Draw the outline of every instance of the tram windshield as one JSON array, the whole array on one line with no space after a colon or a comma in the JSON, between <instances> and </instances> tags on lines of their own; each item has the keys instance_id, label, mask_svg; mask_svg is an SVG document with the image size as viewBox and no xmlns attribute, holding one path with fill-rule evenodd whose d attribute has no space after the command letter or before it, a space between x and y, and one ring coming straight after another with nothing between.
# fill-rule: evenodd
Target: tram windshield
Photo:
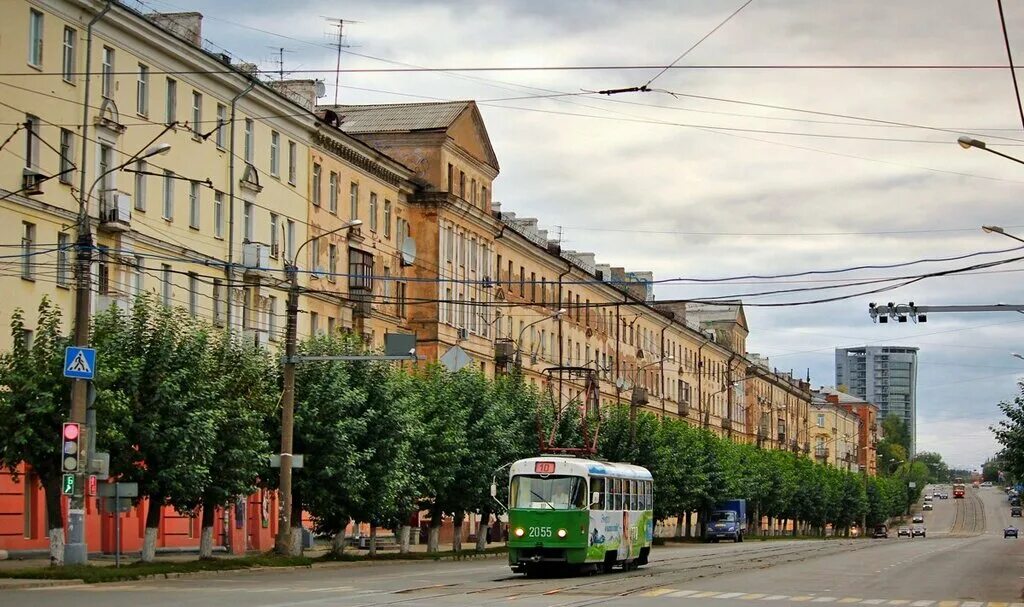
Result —
<instances>
[{"instance_id":1,"label":"tram windshield","mask_svg":"<svg viewBox=\"0 0 1024 607\"><path fill-rule=\"evenodd\" d=\"M585 478L574 476L549 475L545 477L537 475L517 475L511 480L510 507L516 509L541 509L562 510L581 509L586 507L587 485Z\"/></svg>"}]
</instances>

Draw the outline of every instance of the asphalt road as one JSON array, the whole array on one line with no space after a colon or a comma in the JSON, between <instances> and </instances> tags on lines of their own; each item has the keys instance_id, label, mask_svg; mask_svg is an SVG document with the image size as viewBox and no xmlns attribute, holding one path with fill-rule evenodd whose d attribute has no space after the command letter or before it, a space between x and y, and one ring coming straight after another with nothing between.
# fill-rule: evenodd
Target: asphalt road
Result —
<instances>
[{"instance_id":1,"label":"asphalt road","mask_svg":"<svg viewBox=\"0 0 1024 607\"><path fill-rule=\"evenodd\" d=\"M263 607L490 606L523 605L528 607L641 606L653 607L714 605L724 607L768 603L776 605L819 603L953 607L1012 604L1020 599L1024 578L1024 540L1002 539L1002 530L1010 521L1006 497L996 489L968 490L967 500L937 500L934 511L925 513L928 538L874 540L776 541L657 548L650 565L634 572L571 578L527 579L510 573L503 559L429 563L420 562L355 564L291 571L267 571L107 585L31 589L5 592L0 598L0 605L78 606L89 607L200 605Z\"/></svg>"}]
</instances>

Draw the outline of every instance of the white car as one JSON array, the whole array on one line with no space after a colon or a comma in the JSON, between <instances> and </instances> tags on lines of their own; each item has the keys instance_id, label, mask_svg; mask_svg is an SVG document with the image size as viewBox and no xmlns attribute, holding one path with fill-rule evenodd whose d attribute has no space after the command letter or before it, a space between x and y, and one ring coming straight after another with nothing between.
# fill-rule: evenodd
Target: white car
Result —
<instances>
[{"instance_id":1,"label":"white car","mask_svg":"<svg viewBox=\"0 0 1024 607\"><path fill-rule=\"evenodd\" d=\"M918 513L920 514L915 514L912 519L912 523L923 523L924 519L923 514Z\"/></svg>"}]
</instances>

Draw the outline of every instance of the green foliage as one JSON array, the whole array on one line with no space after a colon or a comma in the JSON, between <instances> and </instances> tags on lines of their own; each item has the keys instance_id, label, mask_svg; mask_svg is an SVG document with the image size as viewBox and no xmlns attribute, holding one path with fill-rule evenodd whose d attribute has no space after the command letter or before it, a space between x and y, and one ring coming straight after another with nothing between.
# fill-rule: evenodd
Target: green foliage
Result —
<instances>
[{"instance_id":1,"label":"green foliage","mask_svg":"<svg viewBox=\"0 0 1024 607\"><path fill-rule=\"evenodd\" d=\"M1024 479L1024 381L1018 384L1018 394L1012 402L1002 402L998 404L1005 417L995 426L991 428L995 435L996 439L1003 447L999 458L1002 470L1005 470L1014 479ZM991 470L984 480L993 480ZM995 477L998 478L998 471L996 471Z\"/></svg>"},{"instance_id":2,"label":"green foliage","mask_svg":"<svg viewBox=\"0 0 1024 607\"><path fill-rule=\"evenodd\" d=\"M46 492L49 529L61 527L59 497L61 424L67 420L70 410L70 381L63 377L64 350L72 341L60 331L61 311L45 297L40 303L32 343L29 343L24 314L20 309L14 312L11 320L12 350L0 356L0 465L13 473L22 462L27 463L39 477Z\"/></svg>"},{"instance_id":3,"label":"green foliage","mask_svg":"<svg viewBox=\"0 0 1024 607\"><path fill-rule=\"evenodd\" d=\"M950 477L950 472L948 467L942 459L942 456L936 452L918 452L914 459L926 465L929 472L928 483L939 483L948 482Z\"/></svg>"}]
</instances>

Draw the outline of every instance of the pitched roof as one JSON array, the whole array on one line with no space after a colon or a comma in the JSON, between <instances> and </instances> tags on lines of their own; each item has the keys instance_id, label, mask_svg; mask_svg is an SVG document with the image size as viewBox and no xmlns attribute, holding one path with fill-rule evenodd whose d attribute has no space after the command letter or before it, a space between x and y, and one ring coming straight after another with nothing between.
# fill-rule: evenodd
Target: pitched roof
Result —
<instances>
[{"instance_id":1,"label":"pitched roof","mask_svg":"<svg viewBox=\"0 0 1024 607\"><path fill-rule=\"evenodd\" d=\"M447 129L470 105L472 101L415 103L401 104L353 105L321 106L335 111L340 119L340 128L345 132L353 134L387 132L400 132Z\"/></svg>"}]
</instances>

